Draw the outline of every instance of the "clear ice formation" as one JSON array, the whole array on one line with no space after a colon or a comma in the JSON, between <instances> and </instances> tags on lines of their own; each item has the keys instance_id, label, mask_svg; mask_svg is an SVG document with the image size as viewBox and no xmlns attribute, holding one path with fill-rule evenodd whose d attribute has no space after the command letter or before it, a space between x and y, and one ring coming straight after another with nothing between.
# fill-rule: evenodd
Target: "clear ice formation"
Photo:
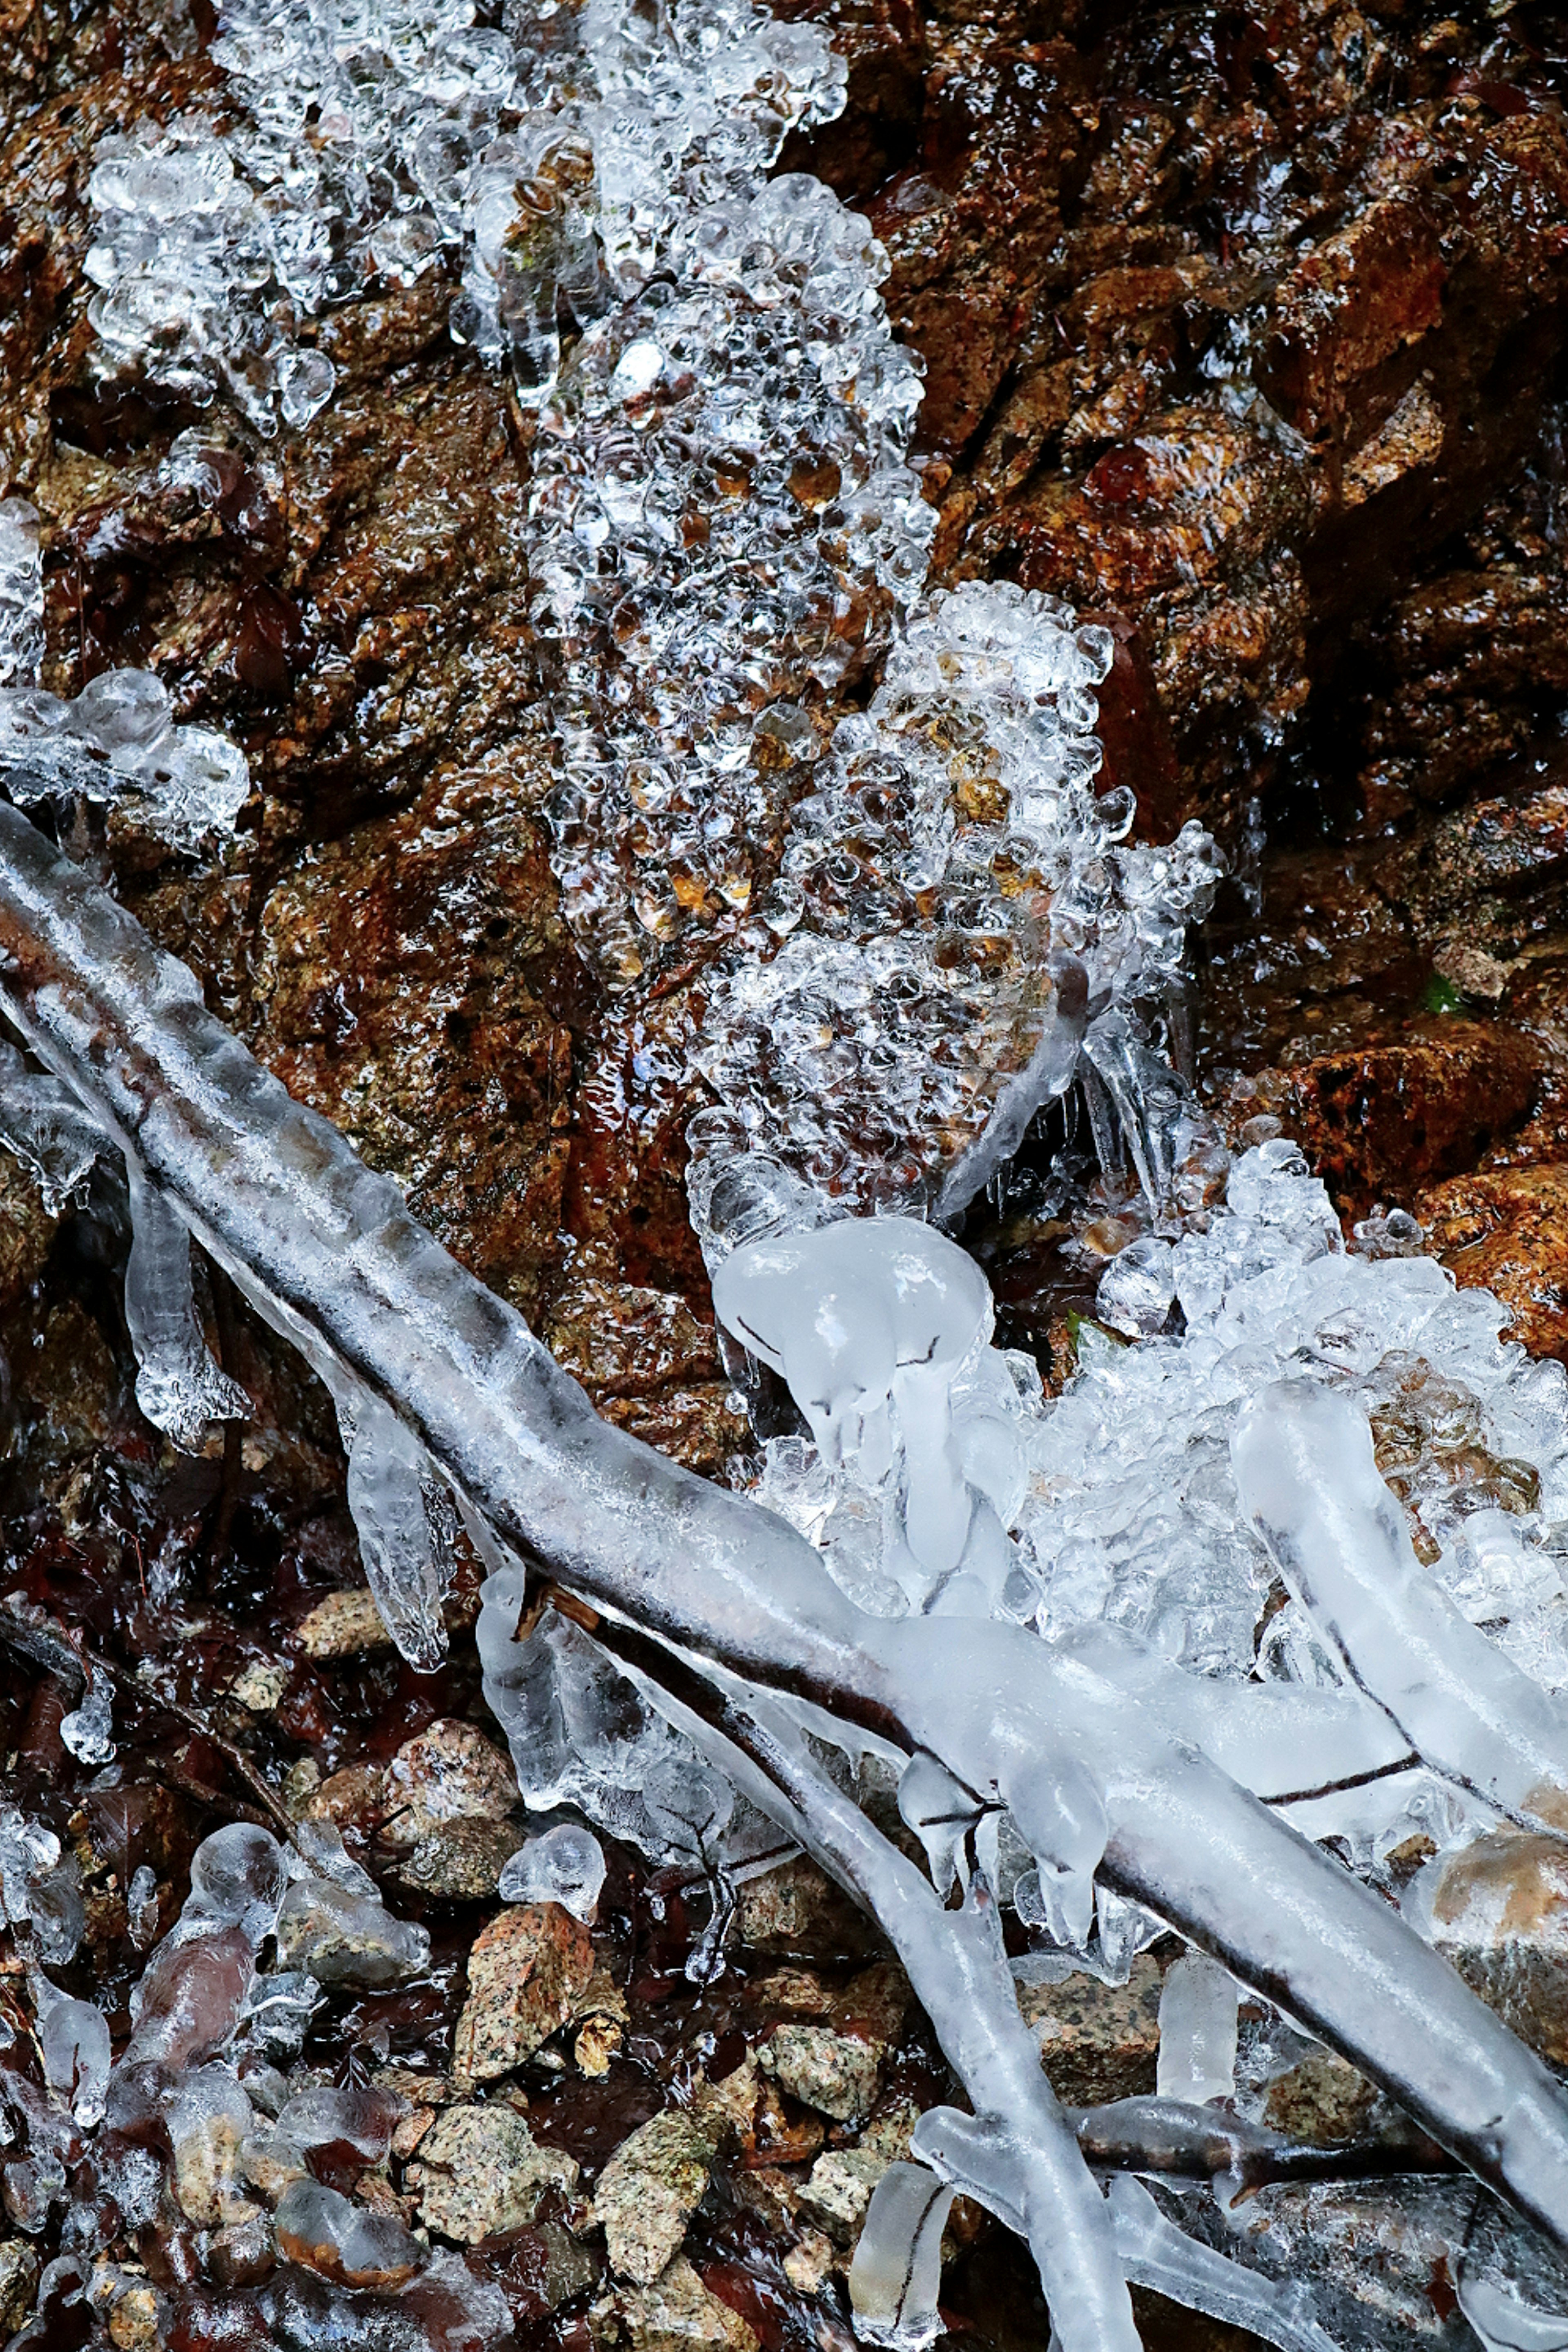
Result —
<instances>
[{"instance_id":1,"label":"clear ice formation","mask_svg":"<svg viewBox=\"0 0 1568 2352\"><path fill-rule=\"evenodd\" d=\"M1568 2346L1568 2316L1536 2310L1490 2282L1461 2276L1457 2291L1459 2307L1479 2338L1484 2352L1563 2352Z\"/></svg>"},{"instance_id":2,"label":"clear ice formation","mask_svg":"<svg viewBox=\"0 0 1568 2352\"><path fill-rule=\"evenodd\" d=\"M250 789L246 756L230 740L212 730L177 723L167 689L154 674L132 668L100 671L69 701L42 690L37 682L43 654L43 583L37 514L25 502L12 498L0 504L0 784L19 806L79 796L99 804L124 803L148 829L174 847L195 853L230 833Z\"/></svg>"},{"instance_id":3,"label":"clear ice formation","mask_svg":"<svg viewBox=\"0 0 1568 2352\"><path fill-rule=\"evenodd\" d=\"M30 1069L16 1048L0 1043L0 1144L18 1159L38 1184L47 1212L58 1215L68 1204L84 1200L92 1167L101 1156L114 1153L113 1139L84 1112L75 1097L56 1077Z\"/></svg>"},{"instance_id":4,"label":"clear ice formation","mask_svg":"<svg viewBox=\"0 0 1568 2352\"><path fill-rule=\"evenodd\" d=\"M1269 2282L1196 2242L1163 2215L1147 2188L1129 2175L1119 2175L1108 2189L1117 2250L1130 2279L1177 2303L1247 2331L1287 2352L1352 2352L1327 2334L1314 2314L1312 2291L1305 2281Z\"/></svg>"},{"instance_id":5,"label":"clear ice formation","mask_svg":"<svg viewBox=\"0 0 1568 2352\"><path fill-rule=\"evenodd\" d=\"M942 2239L955 2192L925 2166L896 2161L876 2186L857 2242L849 2274L849 2293L855 2334L861 2341L896 2352L923 2352L945 2329L937 2307L941 2284Z\"/></svg>"},{"instance_id":6,"label":"clear ice formation","mask_svg":"<svg viewBox=\"0 0 1568 2352\"><path fill-rule=\"evenodd\" d=\"M126 1162L132 1216L132 1240L125 1275L125 1312L137 1364L136 1398L140 1410L184 1452L199 1454L213 1422L247 1419L251 1410L248 1396L215 1361L206 1347L196 1315L192 1286L189 1228L142 1173L133 1155Z\"/></svg>"},{"instance_id":7,"label":"clear ice formation","mask_svg":"<svg viewBox=\"0 0 1568 2352\"><path fill-rule=\"evenodd\" d=\"M605 1874L605 1860L598 1839L579 1825L562 1823L532 1839L508 1860L501 1872L499 1890L502 1900L510 1903L557 1902L584 1924L595 1920Z\"/></svg>"},{"instance_id":8,"label":"clear ice formation","mask_svg":"<svg viewBox=\"0 0 1568 2352\"><path fill-rule=\"evenodd\" d=\"M488 1691L503 1723L517 1714L530 1643L516 1642L528 1550L599 1612L604 1640L643 1643L639 1708L669 1679L775 1721L766 1685L844 1748L932 1759L977 1806L963 1912L946 1912L928 1878L878 1835L846 1782L799 1763L797 1734L758 1733L749 1805L779 1817L878 1909L975 2104L1048 2182L1023 2219L1068 2352L1132 2351L1119 2270L1101 2262L1109 2224L1069 2124L1048 2098L1031 2035L993 1990L1010 1981L992 1884L1003 1850L1034 1856L1038 1881L1091 1882L1102 1937L1102 1897L1163 1919L1384 2087L1423 2126L1560 2245L1568 2243L1568 2101L1546 2070L1381 1897L1231 1778L1180 1727L1194 1658L1163 1696L1155 1663L1180 1659L1182 1642L1128 1643L1103 1605L1052 1623L1058 1591L1041 1569L1040 1528L1075 1478L1079 1500L1128 1477L1236 1541L1214 1547L1224 1601L1211 1625L1260 1613L1271 1572L1229 1479L1228 1435L1245 1401L1279 1374L1276 1353L1395 1415L1415 1503L1451 1535L1456 1481L1433 1481L1428 1457L1458 1431L1490 1509L1508 1495L1549 1499L1561 1475L1563 1373L1498 1346L1501 1310L1415 1258L1346 1259L1321 1195L1290 1151L1266 1146L1233 1171L1228 1205L1174 1247L1187 1333L1090 1356L1073 1391L1045 1411L1015 1382L1014 1432L1030 1463L1016 1537L1026 1571L994 1614L951 1620L870 1614L840 1591L820 1553L772 1509L705 1483L600 1420L522 1323L414 1224L395 1187L364 1171L329 1124L297 1106L204 1011L194 984L110 899L10 809L0 806L0 990L28 1046L126 1150L250 1299L337 1386L348 1376L396 1412L496 1547L479 1640ZM139 1991L127 2068L210 2063L245 2015L256 1962L245 1903L214 1885L212 1918L158 1948ZM328 1875L295 1883L278 1909L278 1938L300 1927L314 1972L374 1922L326 1916L370 1901ZM1268 1662L1337 1699L1334 1672L1305 1626ZM1195 1489L1170 1458L1207 1414ZM276 1884L261 1848L237 1876L269 1906ZM601 1672L594 1728L602 1744L616 1686ZM669 1692L670 1739L702 1742ZM1116 1403L1092 1461L1082 1437L1106 1423L1108 1387ZM1249 1678L1222 1650L1209 1675ZM1092 1624L1104 1641L1040 1637ZM20 1864L36 1926L39 1880ZM1167 1517L1155 1561L1173 1565ZM1468 1549L1451 1574L1481 1572ZM1485 1561L1505 1559L1489 1527Z\"/></svg>"},{"instance_id":9,"label":"clear ice formation","mask_svg":"<svg viewBox=\"0 0 1568 2352\"><path fill-rule=\"evenodd\" d=\"M423 1671L434 1671L447 1655L448 1642L441 1608L450 1581L455 1519L449 1496L434 1475L426 1454L396 1414L368 1388L339 1380L334 1390L348 1454L348 1496L368 1581L382 1619L405 1659Z\"/></svg>"},{"instance_id":10,"label":"clear ice formation","mask_svg":"<svg viewBox=\"0 0 1568 2352\"><path fill-rule=\"evenodd\" d=\"M1237 1988L1226 1971L1204 1955L1193 1953L1175 1960L1165 1973L1160 2002L1157 2096L1198 2105L1234 2095L1237 2027Z\"/></svg>"}]
</instances>

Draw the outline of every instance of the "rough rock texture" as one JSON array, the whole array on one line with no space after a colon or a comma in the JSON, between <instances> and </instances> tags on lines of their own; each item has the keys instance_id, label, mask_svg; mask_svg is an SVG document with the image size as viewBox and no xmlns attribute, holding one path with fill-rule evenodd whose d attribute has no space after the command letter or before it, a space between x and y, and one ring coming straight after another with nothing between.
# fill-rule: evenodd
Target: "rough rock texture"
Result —
<instances>
[{"instance_id":1,"label":"rough rock texture","mask_svg":"<svg viewBox=\"0 0 1568 2352\"><path fill-rule=\"evenodd\" d=\"M468 1999L458 2025L454 2067L459 2081L489 2082L516 2068L573 2016L595 1968L589 1932L559 1905L504 1908L483 1929L468 1956Z\"/></svg>"},{"instance_id":2,"label":"rough rock texture","mask_svg":"<svg viewBox=\"0 0 1568 2352\"><path fill-rule=\"evenodd\" d=\"M1500 1831L1478 1842L1446 1864L1430 1899L1434 1941L1471 1985L1527 2041L1557 2066L1568 2063L1568 1861L1560 1843L1542 1836Z\"/></svg>"},{"instance_id":3,"label":"rough rock texture","mask_svg":"<svg viewBox=\"0 0 1568 2352\"><path fill-rule=\"evenodd\" d=\"M1159 2037L1158 2014L1163 1975L1154 1958L1146 1953L1135 1959L1126 1986L1110 1987L1089 1976L1074 1975L1059 1984L1021 1988L1020 2008L1040 2043L1045 2069L1058 2095L1065 2104L1089 2106L1153 2092Z\"/></svg>"},{"instance_id":4,"label":"rough rock texture","mask_svg":"<svg viewBox=\"0 0 1568 2352\"><path fill-rule=\"evenodd\" d=\"M546 2187L572 2188L580 2169L572 2158L537 2145L525 2119L505 2103L492 2102L483 2105L456 2105L444 2110L421 2145L418 2158L409 2168L409 2185L417 2198L420 2217L428 2228L467 2245L531 2222Z\"/></svg>"},{"instance_id":5,"label":"rough rock texture","mask_svg":"<svg viewBox=\"0 0 1568 2352\"><path fill-rule=\"evenodd\" d=\"M681 2247L689 2222L707 2188L715 2152L712 2143L689 2116L672 2108L656 2116L621 2144L600 2177L594 2201L594 2217L605 2231L610 2266L616 2274L646 2287L658 2278Z\"/></svg>"},{"instance_id":6,"label":"rough rock texture","mask_svg":"<svg viewBox=\"0 0 1568 2352\"><path fill-rule=\"evenodd\" d=\"M758 2337L739 2313L708 2291L689 2262L678 2259L657 2282L622 2293L617 2305L635 2352L757 2352Z\"/></svg>"}]
</instances>

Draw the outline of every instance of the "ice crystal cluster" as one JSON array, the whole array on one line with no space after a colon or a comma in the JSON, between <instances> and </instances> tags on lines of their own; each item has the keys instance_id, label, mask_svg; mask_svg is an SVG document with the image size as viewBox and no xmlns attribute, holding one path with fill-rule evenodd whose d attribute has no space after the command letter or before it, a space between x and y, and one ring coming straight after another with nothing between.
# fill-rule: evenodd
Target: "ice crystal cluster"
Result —
<instances>
[{"instance_id":1,"label":"ice crystal cluster","mask_svg":"<svg viewBox=\"0 0 1568 2352\"><path fill-rule=\"evenodd\" d=\"M124 803L153 832L176 847L195 851L216 834L229 833L250 788L246 755L227 738L206 729L177 723L167 689L153 673L131 668L102 671L69 700L41 690L37 682L43 649L43 587L37 513L19 498L0 502L0 783L19 804L79 796L98 803Z\"/></svg>"},{"instance_id":2,"label":"ice crystal cluster","mask_svg":"<svg viewBox=\"0 0 1568 2352\"><path fill-rule=\"evenodd\" d=\"M1095 1022L1089 1050L1125 1051L1122 1003L1175 976L1188 923L1205 909L1218 872L1212 842L1195 824L1164 850L1127 844L1132 796L1093 790L1100 761L1094 688L1110 665L1111 639L1056 600L1005 583L969 583L921 602L903 622L868 711L844 717L791 812L781 868L742 957L711 983L696 1065L718 1098L690 1127L692 1215L711 1256L760 1230L758 1219L799 1224L880 1206L922 1210L938 1193L942 1173L983 1135L1009 1084L1027 1070L1059 1005L1053 957L1081 961ZM744 1161L744 1208L734 1198L734 1176ZM776 1169L773 1202L757 1197Z\"/></svg>"}]
</instances>

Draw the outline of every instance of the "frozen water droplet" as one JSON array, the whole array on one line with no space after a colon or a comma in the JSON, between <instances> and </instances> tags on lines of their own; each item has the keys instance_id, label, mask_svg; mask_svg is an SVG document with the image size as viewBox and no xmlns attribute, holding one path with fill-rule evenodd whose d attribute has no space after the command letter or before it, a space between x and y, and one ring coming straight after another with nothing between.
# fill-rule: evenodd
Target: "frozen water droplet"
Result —
<instances>
[{"instance_id":1,"label":"frozen water droplet","mask_svg":"<svg viewBox=\"0 0 1568 2352\"><path fill-rule=\"evenodd\" d=\"M557 1902L585 1924L594 1921L605 1874L605 1855L598 1841L588 1830L563 1823L530 1841L508 1860L501 1873L499 1890L503 1901L510 1903Z\"/></svg>"}]
</instances>

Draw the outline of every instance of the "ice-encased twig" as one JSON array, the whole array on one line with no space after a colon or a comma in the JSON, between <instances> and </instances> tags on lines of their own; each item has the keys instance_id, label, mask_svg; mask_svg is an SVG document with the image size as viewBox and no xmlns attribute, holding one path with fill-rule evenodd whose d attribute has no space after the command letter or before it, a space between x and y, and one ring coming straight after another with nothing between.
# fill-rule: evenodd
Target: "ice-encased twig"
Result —
<instances>
[{"instance_id":1,"label":"ice-encased twig","mask_svg":"<svg viewBox=\"0 0 1568 2352\"><path fill-rule=\"evenodd\" d=\"M1312 2314L1310 2292L1301 2281L1272 2282L1195 2242L1163 2215L1147 2188L1125 2173L1113 2179L1109 2192L1117 2249L1132 2281L1217 2319L1247 2329L1286 2352L1342 2352Z\"/></svg>"},{"instance_id":2,"label":"ice-encased twig","mask_svg":"<svg viewBox=\"0 0 1568 2352\"><path fill-rule=\"evenodd\" d=\"M245 1391L216 1364L207 1349L196 1315L192 1286L189 1226L146 1178L133 1151L125 1159L132 1215L132 1243L126 1268L124 1297L127 1323L138 1366L135 1394L140 1410L184 1452L199 1453L212 1422L247 1419L252 1408Z\"/></svg>"},{"instance_id":3,"label":"ice-encased twig","mask_svg":"<svg viewBox=\"0 0 1568 2352\"><path fill-rule=\"evenodd\" d=\"M111 1139L85 1114L76 1097L54 1076L28 1069L21 1055L11 1045L0 1044L0 1144L16 1157L37 1182L47 1209L53 1215L82 1195L95 1160L112 1148Z\"/></svg>"},{"instance_id":4,"label":"ice-encased twig","mask_svg":"<svg viewBox=\"0 0 1568 2352\"><path fill-rule=\"evenodd\" d=\"M1239 1501L1287 1582L1351 1680L1377 1701L1424 1761L1521 1823L1561 1834L1568 1830L1568 1713L1468 1620L1416 1557L1400 1507L1375 1465L1371 1429L1359 1405L1319 1381L1288 1380L1272 1382L1245 1407L1231 1444Z\"/></svg>"},{"instance_id":5,"label":"ice-encased twig","mask_svg":"<svg viewBox=\"0 0 1568 2352\"><path fill-rule=\"evenodd\" d=\"M365 1170L329 1123L298 1105L203 1008L195 981L15 811L0 806L0 990L25 1039L118 1138L263 1315L324 1371L351 1374L397 1412L447 1476L515 1547L547 1559L563 1582L603 1608L734 1673L788 1689L912 1752L927 1748L976 1794L1009 1807L1030 1850L1053 1864L1063 1837L1062 1785L1098 1788L1108 1824L1102 1881L1162 1916L1381 2084L1452 2152L1568 2246L1568 2103L1547 2071L1396 1915L1085 1661L1060 1656L1018 1626L966 1621L961 1648L951 1622L872 1619L848 1602L810 1546L773 1515L695 1476L601 1420L516 1314L459 1267L410 1216L397 1187Z\"/></svg>"}]
</instances>

